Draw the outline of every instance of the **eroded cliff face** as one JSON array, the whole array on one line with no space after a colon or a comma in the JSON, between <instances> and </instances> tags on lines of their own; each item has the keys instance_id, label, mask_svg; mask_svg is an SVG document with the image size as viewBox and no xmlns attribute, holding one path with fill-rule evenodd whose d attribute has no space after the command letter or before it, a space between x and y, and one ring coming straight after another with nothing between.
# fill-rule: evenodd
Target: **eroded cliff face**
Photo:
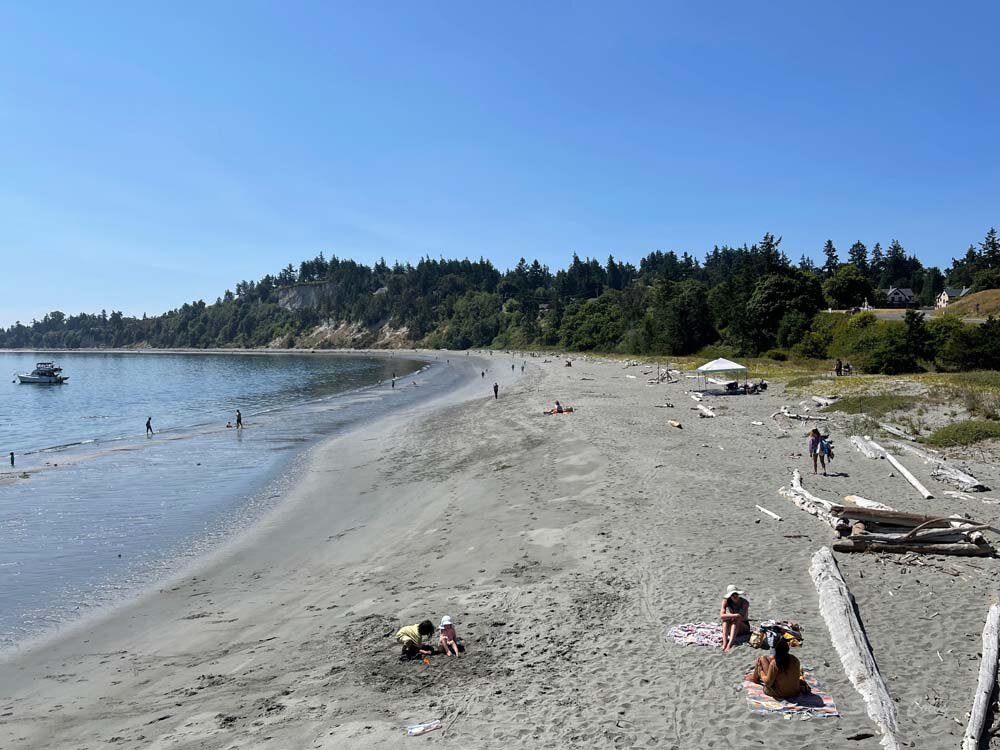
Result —
<instances>
[{"instance_id":1,"label":"eroded cliff face","mask_svg":"<svg viewBox=\"0 0 1000 750\"><path fill-rule=\"evenodd\" d=\"M328 281L297 284L277 290L277 300L279 305L287 309L295 311L317 307L323 298L333 295L339 287L339 283Z\"/></svg>"},{"instance_id":2,"label":"eroded cliff face","mask_svg":"<svg viewBox=\"0 0 1000 750\"><path fill-rule=\"evenodd\" d=\"M407 327L395 328L385 323L377 328L369 328L360 323L349 323L345 321L327 321L297 339L296 348L411 348L415 342L410 339Z\"/></svg>"}]
</instances>

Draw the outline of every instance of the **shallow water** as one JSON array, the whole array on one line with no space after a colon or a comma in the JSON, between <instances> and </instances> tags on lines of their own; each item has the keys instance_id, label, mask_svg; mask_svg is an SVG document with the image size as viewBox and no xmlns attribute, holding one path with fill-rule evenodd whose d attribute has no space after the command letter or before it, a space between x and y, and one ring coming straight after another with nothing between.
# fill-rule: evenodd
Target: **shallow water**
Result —
<instances>
[{"instance_id":1,"label":"shallow water","mask_svg":"<svg viewBox=\"0 0 1000 750\"><path fill-rule=\"evenodd\" d=\"M0 353L0 372L29 371L36 361L56 360L71 380L60 387L0 383L0 450L5 458L0 472L0 648L66 622L149 584L253 521L276 500L293 477L294 463L317 441L355 423L447 387L449 378L430 378L418 361L399 358L317 354L198 354ZM226 428L240 408L246 429ZM151 415L155 434L145 436L145 419ZM15 451L16 468L9 467L8 451ZM401 378L393 389L390 384L393 372Z\"/></svg>"}]
</instances>

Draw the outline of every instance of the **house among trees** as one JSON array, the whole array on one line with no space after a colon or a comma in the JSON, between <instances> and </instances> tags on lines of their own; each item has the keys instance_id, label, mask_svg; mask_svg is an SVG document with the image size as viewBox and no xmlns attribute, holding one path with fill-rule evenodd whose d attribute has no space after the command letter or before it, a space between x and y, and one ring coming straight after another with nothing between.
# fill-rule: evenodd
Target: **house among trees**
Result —
<instances>
[{"instance_id":1,"label":"house among trees","mask_svg":"<svg viewBox=\"0 0 1000 750\"><path fill-rule=\"evenodd\" d=\"M911 288L905 288L891 287L891 288L880 290L885 294L886 302L889 307L910 307L916 305L916 296L914 292Z\"/></svg>"},{"instance_id":2,"label":"house among trees","mask_svg":"<svg viewBox=\"0 0 1000 750\"><path fill-rule=\"evenodd\" d=\"M973 290L969 287L945 287L941 293L936 297L936 308L943 308L952 302L965 296Z\"/></svg>"}]
</instances>

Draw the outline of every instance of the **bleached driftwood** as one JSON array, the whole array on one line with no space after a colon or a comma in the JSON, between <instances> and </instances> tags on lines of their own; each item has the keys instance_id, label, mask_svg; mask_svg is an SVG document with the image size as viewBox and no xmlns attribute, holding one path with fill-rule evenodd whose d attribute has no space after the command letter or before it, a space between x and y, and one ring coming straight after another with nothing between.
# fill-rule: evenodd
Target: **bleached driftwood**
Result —
<instances>
[{"instance_id":1,"label":"bleached driftwood","mask_svg":"<svg viewBox=\"0 0 1000 750\"><path fill-rule=\"evenodd\" d=\"M868 438L860 436L851 436L850 441L860 453L869 459L877 459L882 458L882 454L872 447Z\"/></svg>"},{"instance_id":2,"label":"bleached driftwood","mask_svg":"<svg viewBox=\"0 0 1000 750\"><path fill-rule=\"evenodd\" d=\"M816 421L829 421L827 417L815 415L802 415L793 413L789 411L787 406L782 406L780 413L787 418L796 420L805 421L813 420Z\"/></svg>"},{"instance_id":3,"label":"bleached driftwood","mask_svg":"<svg viewBox=\"0 0 1000 750\"><path fill-rule=\"evenodd\" d=\"M799 508L819 518L834 528L838 525L838 520L835 516L834 509L843 508L838 504L822 499L813 495L802 487L801 480L801 475L797 469L793 472L790 489L780 488L779 493L788 498Z\"/></svg>"},{"instance_id":4,"label":"bleached driftwood","mask_svg":"<svg viewBox=\"0 0 1000 750\"><path fill-rule=\"evenodd\" d=\"M993 555L993 549L987 545L980 545L968 542L940 543L914 541L913 543L872 541L862 538L853 537L833 543L833 549L838 552L853 553L875 552L931 554L973 557L987 557Z\"/></svg>"},{"instance_id":5,"label":"bleached driftwood","mask_svg":"<svg viewBox=\"0 0 1000 750\"><path fill-rule=\"evenodd\" d=\"M673 427L679 429L683 429L682 425L683 424L676 420L668 420L668 424L669 424Z\"/></svg>"},{"instance_id":6,"label":"bleached driftwood","mask_svg":"<svg viewBox=\"0 0 1000 750\"><path fill-rule=\"evenodd\" d=\"M701 394L697 392L689 392L690 397L695 401L700 403L703 399L703 398Z\"/></svg>"},{"instance_id":7,"label":"bleached driftwood","mask_svg":"<svg viewBox=\"0 0 1000 750\"><path fill-rule=\"evenodd\" d=\"M896 441L892 441L894 446L920 457L925 463L936 464L932 472L932 477L942 482L951 484L966 492L978 492L989 491L990 488L971 475L965 472L938 456L909 444Z\"/></svg>"},{"instance_id":8,"label":"bleached driftwood","mask_svg":"<svg viewBox=\"0 0 1000 750\"><path fill-rule=\"evenodd\" d=\"M913 440L914 437L902 429L889 423L879 422L879 427L888 433L907 440Z\"/></svg>"},{"instance_id":9,"label":"bleached driftwood","mask_svg":"<svg viewBox=\"0 0 1000 750\"><path fill-rule=\"evenodd\" d=\"M980 739L982 735L989 706L997 679L998 657L1000 653L998 646L998 638L1000 638L1000 605L994 603L989 609L982 635L982 655L972 712L963 739L962 750L977 750L980 746Z\"/></svg>"},{"instance_id":10,"label":"bleached driftwood","mask_svg":"<svg viewBox=\"0 0 1000 750\"><path fill-rule=\"evenodd\" d=\"M700 416L703 418L714 418L716 415L713 410L706 406L700 403L695 406L700 412Z\"/></svg>"},{"instance_id":11,"label":"bleached driftwood","mask_svg":"<svg viewBox=\"0 0 1000 750\"><path fill-rule=\"evenodd\" d=\"M853 505L860 508L891 511L893 510L891 507L876 501L870 500L861 496L853 495L847 495L844 499L846 505Z\"/></svg>"},{"instance_id":12,"label":"bleached driftwood","mask_svg":"<svg viewBox=\"0 0 1000 750\"><path fill-rule=\"evenodd\" d=\"M883 452L886 460L895 467L904 478L926 499L933 499L933 494L923 485L916 478L911 472L907 469L893 456L880 445L873 441L869 441L872 447Z\"/></svg>"},{"instance_id":13,"label":"bleached driftwood","mask_svg":"<svg viewBox=\"0 0 1000 750\"><path fill-rule=\"evenodd\" d=\"M755 504L756 509L761 512L768 516L777 521L781 521L782 517L763 507Z\"/></svg>"},{"instance_id":14,"label":"bleached driftwood","mask_svg":"<svg viewBox=\"0 0 1000 750\"><path fill-rule=\"evenodd\" d=\"M818 404L825 407L834 404L837 398L814 395L810 398Z\"/></svg>"},{"instance_id":15,"label":"bleached driftwood","mask_svg":"<svg viewBox=\"0 0 1000 750\"><path fill-rule=\"evenodd\" d=\"M812 558L810 573L818 592L820 612L826 622L833 644L839 655L846 674L864 700L868 714L882 735L881 743L885 750L899 750L902 744L899 735L895 705L880 674L870 649L866 635L855 613L852 597L829 548L823 546Z\"/></svg>"}]
</instances>

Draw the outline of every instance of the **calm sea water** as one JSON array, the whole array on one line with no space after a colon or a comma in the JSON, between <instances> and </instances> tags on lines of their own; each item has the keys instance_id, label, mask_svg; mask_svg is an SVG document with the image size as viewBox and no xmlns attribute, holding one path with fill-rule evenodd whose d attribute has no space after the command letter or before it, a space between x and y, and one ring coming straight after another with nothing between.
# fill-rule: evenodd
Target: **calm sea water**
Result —
<instances>
[{"instance_id":1,"label":"calm sea water","mask_svg":"<svg viewBox=\"0 0 1000 750\"><path fill-rule=\"evenodd\" d=\"M320 439L381 412L450 386L448 377L431 377L420 362L398 358L315 354L239 355L43 353L0 353L0 371L11 374L0 386L0 605L0 649L137 590L252 522L278 498L291 479L295 460ZM55 360L70 378L64 386L41 386L11 383L15 371L30 371L36 361ZM245 430L231 429L237 408L242 412ZM151 417L155 435L145 436L145 418ZM394 372L401 378L394 389L388 384ZM16 468L10 469L8 452L15 452Z\"/></svg>"}]
</instances>

